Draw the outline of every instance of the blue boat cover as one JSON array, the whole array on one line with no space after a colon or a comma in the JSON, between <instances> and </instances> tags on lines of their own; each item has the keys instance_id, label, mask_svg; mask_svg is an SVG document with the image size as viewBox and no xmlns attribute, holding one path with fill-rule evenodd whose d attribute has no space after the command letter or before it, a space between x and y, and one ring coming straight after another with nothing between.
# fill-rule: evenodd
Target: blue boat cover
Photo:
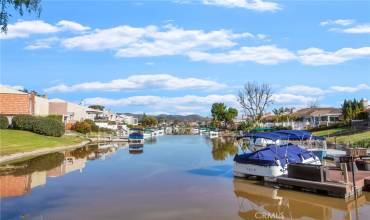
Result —
<instances>
[{"instance_id":1,"label":"blue boat cover","mask_svg":"<svg viewBox=\"0 0 370 220\"><path fill-rule=\"evenodd\" d=\"M316 136L313 136L311 132L306 131L302 130L281 130L277 131L271 132L251 133L248 133L243 136L245 137L254 138L254 139L258 138L262 138L267 139L274 141L279 140L325 140L325 138Z\"/></svg>"},{"instance_id":2,"label":"blue boat cover","mask_svg":"<svg viewBox=\"0 0 370 220\"><path fill-rule=\"evenodd\" d=\"M141 133L135 133L137 132L129 134L129 139L144 139L144 135Z\"/></svg>"},{"instance_id":3,"label":"blue boat cover","mask_svg":"<svg viewBox=\"0 0 370 220\"><path fill-rule=\"evenodd\" d=\"M277 165L278 160L283 168L286 164L295 163L302 163L302 159L307 159L315 156L312 152L311 152L292 144L287 144L285 145L279 145L281 146L274 145L270 145L267 147L252 153L246 153L234 156L234 161L240 163L248 164L252 164L264 166L272 166Z\"/></svg>"}]
</instances>

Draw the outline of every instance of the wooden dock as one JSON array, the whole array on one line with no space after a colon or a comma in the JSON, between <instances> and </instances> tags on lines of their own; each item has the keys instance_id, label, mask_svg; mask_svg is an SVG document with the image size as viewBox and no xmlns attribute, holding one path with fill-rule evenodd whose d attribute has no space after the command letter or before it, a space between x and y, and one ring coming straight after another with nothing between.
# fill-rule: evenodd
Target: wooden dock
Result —
<instances>
[{"instance_id":1,"label":"wooden dock","mask_svg":"<svg viewBox=\"0 0 370 220\"><path fill-rule=\"evenodd\" d=\"M309 191L317 193L324 194L337 197L348 198L354 196L353 183L351 178L346 179L343 171L336 169L332 170L328 170L326 173L326 177L325 181L315 181L293 178L286 176L277 177L276 180L277 184L282 187L297 189L304 191ZM370 189L370 171L355 171L355 178L356 190L358 195L362 193L362 191L366 191ZM352 173L348 171L348 176L352 177Z\"/></svg>"}]
</instances>

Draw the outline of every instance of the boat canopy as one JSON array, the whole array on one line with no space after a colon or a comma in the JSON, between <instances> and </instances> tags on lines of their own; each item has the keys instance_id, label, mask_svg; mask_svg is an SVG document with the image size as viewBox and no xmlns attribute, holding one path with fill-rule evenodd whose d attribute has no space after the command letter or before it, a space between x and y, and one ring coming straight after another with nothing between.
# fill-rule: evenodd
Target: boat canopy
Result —
<instances>
[{"instance_id":1,"label":"boat canopy","mask_svg":"<svg viewBox=\"0 0 370 220\"><path fill-rule=\"evenodd\" d=\"M281 134L273 132L263 132L259 133L248 133L243 136L246 137L255 139L260 138L268 139L273 141L280 140L285 140L289 138L289 136L285 134Z\"/></svg>"},{"instance_id":2,"label":"boat canopy","mask_svg":"<svg viewBox=\"0 0 370 220\"><path fill-rule=\"evenodd\" d=\"M325 138L316 136L313 136L311 132L306 131L302 130L281 130L277 131L271 132L251 133L248 133L243 136L255 139L260 138L268 139L273 141L280 140L321 140L321 141L325 140Z\"/></svg>"},{"instance_id":3,"label":"boat canopy","mask_svg":"<svg viewBox=\"0 0 370 220\"><path fill-rule=\"evenodd\" d=\"M278 165L279 160L281 167L285 167L286 164L295 163L302 163L303 159L307 159L315 156L312 152L311 152L292 144L286 144L284 145L270 145L267 147L252 153L246 153L234 156L234 161L238 163L253 164L263 166L271 166Z\"/></svg>"}]
</instances>

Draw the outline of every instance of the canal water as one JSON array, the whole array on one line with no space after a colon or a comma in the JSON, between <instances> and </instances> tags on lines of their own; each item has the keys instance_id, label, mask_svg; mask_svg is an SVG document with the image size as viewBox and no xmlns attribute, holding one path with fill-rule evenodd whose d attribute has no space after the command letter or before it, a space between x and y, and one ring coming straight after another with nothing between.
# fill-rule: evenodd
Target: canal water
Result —
<instances>
[{"instance_id":1,"label":"canal water","mask_svg":"<svg viewBox=\"0 0 370 220\"><path fill-rule=\"evenodd\" d=\"M200 136L163 136L147 143L143 146L123 144L119 145L102 144L83 148L74 151L55 153L20 161L1 167L0 173L1 203L1 219L76 219L81 220L108 219L149 220L186 219L196 220L213 219L322 219L370 219L370 194L364 194L359 197L357 202L289 190L277 189L260 185L260 183L251 180L235 179L232 174L232 157L239 150L232 142L218 139L210 140Z\"/></svg>"}]
</instances>

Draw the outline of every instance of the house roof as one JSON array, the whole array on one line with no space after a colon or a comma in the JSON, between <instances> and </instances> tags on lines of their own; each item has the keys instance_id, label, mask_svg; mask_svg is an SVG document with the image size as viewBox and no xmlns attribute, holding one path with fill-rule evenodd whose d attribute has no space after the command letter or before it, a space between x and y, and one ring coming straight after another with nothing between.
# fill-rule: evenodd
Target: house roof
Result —
<instances>
[{"instance_id":1,"label":"house roof","mask_svg":"<svg viewBox=\"0 0 370 220\"><path fill-rule=\"evenodd\" d=\"M317 116L334 115L341 115L341 109L337 108L303 108L305 109L300 109L293 113L294 116L296 117L300 117Z\"/></svg>"},{"instance_id":2,"label":"house roof","mask_svg":"<svg viewBox=\"0 0 370 220\"><path fill-rule=\"evenodd\" d=\"M0 93L3 94L28 94L24 92L22 92L21 91L5 86L0 86Z\"/></svg>"}]
</instances>

